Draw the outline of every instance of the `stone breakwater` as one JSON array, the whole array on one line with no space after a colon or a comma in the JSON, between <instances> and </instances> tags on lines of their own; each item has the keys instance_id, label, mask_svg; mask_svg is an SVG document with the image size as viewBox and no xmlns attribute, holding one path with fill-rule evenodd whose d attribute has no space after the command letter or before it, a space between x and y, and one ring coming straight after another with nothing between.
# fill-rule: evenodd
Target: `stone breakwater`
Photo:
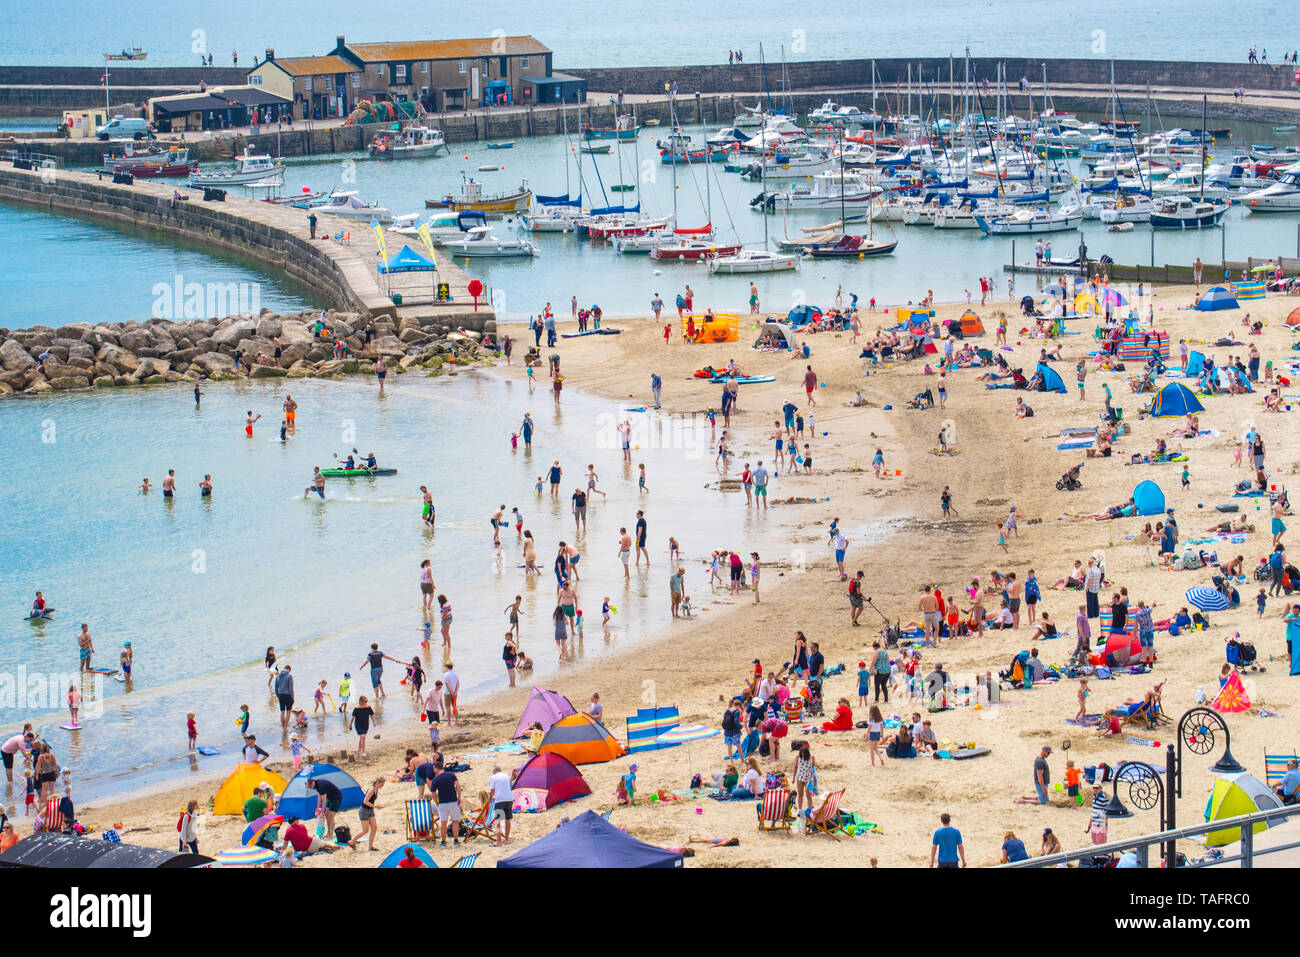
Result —
<instances>
[{"instance_id":1,"label":"stone breakwater","mask_svg":"<svg viewBox=\"0 0 1300 957\"><path fill-rule=\"evenodd\" d=\"M172 321L160 319L104 324L76 323L53 327L41 325L19 330L0 329L0 396L96 388L128 387L149 384L270 378L336 377L351 373L371 373L381 355L394 373L422 370L429 374L493 360L494 353L482 347L481 333L460 331L448 325L412 317L329 311L323 313L327 334L317 338L310 327L323 315L319 310L280 316L265 310L259 315L240 315L218 321L202 320ZM347 348L343 357L335 358L334 339L340 339ZM277 340L282 351L278 363L274 358ZM236 366L237 351L243 360Z\"/></svg>"}]
</instances>

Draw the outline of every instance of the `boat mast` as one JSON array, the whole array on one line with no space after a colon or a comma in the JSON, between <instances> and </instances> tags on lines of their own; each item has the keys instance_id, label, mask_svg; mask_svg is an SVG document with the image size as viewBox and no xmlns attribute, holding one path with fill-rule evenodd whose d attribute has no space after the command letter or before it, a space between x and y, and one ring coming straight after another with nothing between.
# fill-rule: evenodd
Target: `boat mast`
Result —
<instances>
[{"instance_id":1,"label":"boat mast","mask_svg":"<svg viewBox=\"0 0 1300 957\"><path fill-rule=\"evenodd\" d=\"M1199 191L1200 201L1204 202L1204 183L1206 166L1205 157L1205 146L1204 137L1207 120L1207 95L1203 94L1202 124L1201 152L1201 167L1199 181Z\"/></svg>"},{"instance_id":2,"label":"boat mast","mask_svg":"<svg viewBox=\"0 0 1300 957\"><path fill-rule=\"evenodd\" d=\"M562 124L566 155L564 164L566 181L566 190L565 194L566 200L570 199L570 179L567 154L569 146L569 141L567 131L567 106L566 102L562 100Z\"/></svg>"}]
</instances>

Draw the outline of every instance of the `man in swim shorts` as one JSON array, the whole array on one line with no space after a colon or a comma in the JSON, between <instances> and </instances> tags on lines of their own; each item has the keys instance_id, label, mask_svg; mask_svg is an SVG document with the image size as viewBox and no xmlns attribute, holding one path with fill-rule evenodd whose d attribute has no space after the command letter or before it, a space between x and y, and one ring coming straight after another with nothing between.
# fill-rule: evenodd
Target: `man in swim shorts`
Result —
<instances>
[{"instance_id":1,"label":"man in swim shorts","mask_svg":"<svg viewBox=\"0 0 1300 957\"><path fill-rule=\"evenodd\" d=\"M636 563L639 567L641 556L644 554L648 568L650 563L646 548L647 526L643 510L637 510L636 533Z\"/></svg>"},{"instance_id":2,"label":"man in swim shorts","mask_svg":"<svg viewBox=\"0 0 1300 957\"><path fill-rule=\"evenodd\" d=\"M761 498L763 508L767 509L767 487L769 476L768 470L763 466L763 462L760 460L751 475L754 486L754 493L756 500Z\"/></svg>"},{"instance_id":3,"label":"man in swim shorts","mask_svg":"<svg viewBox=\"0 0 1300 957\"><path fill-rule=\"evenodd\" d=\"M205 474L204 478L199 484L201 497L211 497L213 485L212 484L210 474Z\"/></svg>"},{"instance_id":4,"label":"man in swim shorts","mask_svg":"<svg viewBox=\"0 0 1300 957\"><path fill-rule=\"evenodd\" d=\"M87 672L91 670L91 662L94 651L93 642L86 623L82 623L80 632L77 637L79 648L80 671Z\"/></svg>"},{"instance_id":5,"label":"man in swim shorts","mask_svg":"<svg viewBox=\"0 0 1300 957\"><path fill-rule=\"evenodd\" d=\"M309 493L316 492L322 500L325 498L325 479L318 466L314 468L312 484L305 488L304 494L304 498L308 497Z\"/></svg>"},{"instance_id":6,"label":"man in swim shorts","mask_svg":"<svg viewBox=\"0 0 1300 957\"><path fill-rule=\"evenodd\" d=\"M297 403L291 396L287 394L283 404L284 418L289 429L295 428Z\"/></svg>"},{"instance_id":7,"label":"man in swim shorts","mask_svg":"<svg viewBox=\"0 0 1300 957\"><path fill-rule=\"evenodd\" d=\"M937 644L938 630L942 617L937 598L933 595L931 586L926 585L923 594L918 603L918 609L922 612L926 647Z\"/></svg>"},{"instance_id":8,"label":"man in swim shorts","mask_svg":"<svg viewBox=\"0 0 1300 957\"><path fill-rule=\"evenodd\" d=\"M620 527L619 557L624 567L625 580L630 579L629 566L629 559L631 555L632 540L625 527Z\"/></svg>"},{"instance_id":9,"label":"man in swim shorts","mask_svg":"<svg viewBox=\"0 0 1300 957\"><path fill-rule=\"evenodd\" d=\"M499 529L503 524L503 520L505 509L503 502L491 517L490 522L493 532L493 545L500 545L499 536Z\"/></svg>"},{"instance_id":10,"label":"man in swim shorts","mask_svg":"<svg viewBox=\"0 0 1300 957\"><path fill-rule=\"evenodd\" d=\"M253 426L261 417L260 412L255 416L251 410L249 410L246 415L246 419L245 428L246 436L251 437L253 436Z\"/></svg>"},{"instance_id":11,"label":"man in swim shorts","mask_svg":"<svg viewBox=\"0 0 1300 957\"><path fill-rule=\"evenodd\" d=\"M422 518L425 524L433 527L435 523L435 511L431 494L425 485L421 485L420 489L423 498L422 511Z\"/></svg>"},{"instance_id":12,"label":"man in swim shorts","mask_svg":"<svg viewBox=\"0 0 1300 957\"><path fill-rule=\"evenodd\" d=\"M167 475L163 480L162 486L164 498L169 499L173 497L175 488L174 469L169 469Z\"/></svg>"}]
</instances>

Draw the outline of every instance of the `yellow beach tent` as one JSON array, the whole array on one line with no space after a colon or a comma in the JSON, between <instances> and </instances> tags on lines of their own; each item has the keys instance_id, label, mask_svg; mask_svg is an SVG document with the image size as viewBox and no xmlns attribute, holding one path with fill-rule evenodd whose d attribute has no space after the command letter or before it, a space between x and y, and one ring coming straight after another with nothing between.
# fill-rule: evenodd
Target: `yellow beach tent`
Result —
<instances>
[{"instance_id":1,"label":"yellow beach tent","mask_svg":"<svg viewBox=\"0 0 1300 957\"><path fill-rule=\"evenodd\" d=\"M240 763L219 789L214 800L213 811L214 815L242 815L244 805L253 794L254 790L263 782L268 783L277 794L283 794L287 783L280 775L255 763Z\"/></svg>"},{"instance_id":2,"label":"yellow beach tent","mask_svg":"<svg viewBox=\"0 0 1300 957\"><path fill-rule=\"evenodd\" d=\"M1082 315L1089 313L1097 313L1101 311L1098 301L1095 297L1088 293L1081 293L1075 296L1073 305L1075 314Z\"/></svg>"},{"instance_id":3,"label":"yellow beach tent","mask_svg":"<svg viewBox=\"0 0 1300 957\"><path fill-rule=\"evenodd\" d=\"M1283 806L1280 799L1260 781L1247 772L1221 775L1215 781L1205 814L1207 823ZM1206 836L1206 844L1210 847L1219 847L1239 841L1241 837L1241 828L1231 827L1210 832ZM1253 832L1258 833L1268 828L1268 822L1260 822L1254 825Z\"/></svg>"}]
</instances>

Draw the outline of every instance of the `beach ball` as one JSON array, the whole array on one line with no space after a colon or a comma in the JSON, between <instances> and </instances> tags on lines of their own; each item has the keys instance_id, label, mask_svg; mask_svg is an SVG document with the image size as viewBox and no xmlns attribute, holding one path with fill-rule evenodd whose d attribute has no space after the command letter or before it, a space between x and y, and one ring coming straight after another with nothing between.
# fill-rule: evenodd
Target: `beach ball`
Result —
<instances>
[{"instance_id":1,"label":"beach ball","mask_svg":"<svg viewBox=\"0 0 1300 957\"><path fill-rule=\"evenodd\" d=\"M634 444L633 448L636 450L639 450L639 444Z\"/></svg>"}]
</instances>

